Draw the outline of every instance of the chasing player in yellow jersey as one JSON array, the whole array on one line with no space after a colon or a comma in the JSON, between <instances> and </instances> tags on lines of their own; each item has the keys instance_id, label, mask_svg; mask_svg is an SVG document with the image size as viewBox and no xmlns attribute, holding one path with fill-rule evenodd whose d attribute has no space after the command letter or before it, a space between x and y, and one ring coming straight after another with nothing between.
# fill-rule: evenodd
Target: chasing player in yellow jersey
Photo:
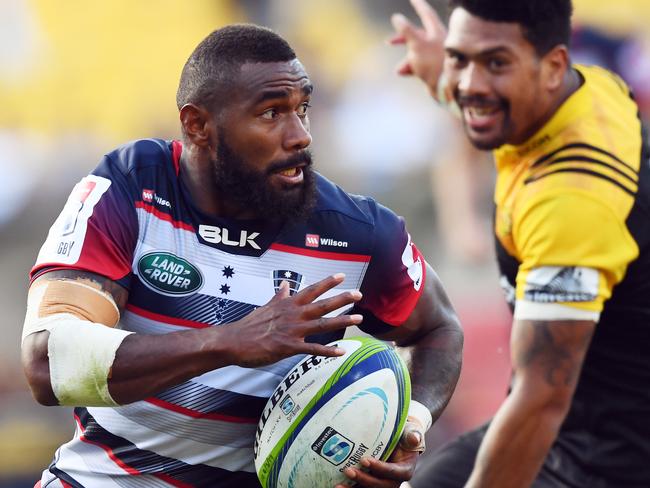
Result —
<instances>
[{"instance_id":1,"label":"chasing player in yellow jersey","mask_svg":"<svg viewBox=\"0 0 650 488\"><path fill-rule=\"evenodd\" d=\"M424 79L436 99L458 107L468 139L478 148L493 149L497 167L495 230L501 279L514 312L511 342L513 373L510 393L489 424L466 434L439 451L430 464L412 479L413 487L650 487L650 160L637 107L627 86L615 75L601 68L571 65L568 49L572 6L570 0L452 0L448 34L431 7L423 0L411 0L423 23L420 29L399 14L392 18L396 33L392 43L407 45L407 55L398 72Z\"/></svg>"}]
</instances>

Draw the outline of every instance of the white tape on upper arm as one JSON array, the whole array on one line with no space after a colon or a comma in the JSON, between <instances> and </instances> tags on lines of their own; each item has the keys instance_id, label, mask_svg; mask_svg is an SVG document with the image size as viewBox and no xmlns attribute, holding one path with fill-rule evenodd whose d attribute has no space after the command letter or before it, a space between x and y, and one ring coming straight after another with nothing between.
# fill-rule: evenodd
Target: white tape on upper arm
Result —
<instances>
[{"instance_id":1,"label":"white tape on upper arm","mask_svg":"<svg viewBox=\"0 0 650 488\"><path fill-rule=\"evenodd\" d=\"M524 300L517 300L515 305L514 320L543 320L547 321L558 320L569 320L592 321L597 322L600 316L600 312L587 310L556 303L540 303Z\"/></svg>"},{"instance_id":2,"label":"white tape on upper arm","mask_svg":"<svg viewBox=\"0 0 650 488\"><path fill-rule=\"evenodd\" d=\"M79 406L116 406L117 404L110 395L108 387L108 378L118 349L124 339L132 333L83 320L71 314L57 314L40 319L43 323L45 329L49 330L48 349L51 385L60 405Z\"/></svg>"}]
</instances>

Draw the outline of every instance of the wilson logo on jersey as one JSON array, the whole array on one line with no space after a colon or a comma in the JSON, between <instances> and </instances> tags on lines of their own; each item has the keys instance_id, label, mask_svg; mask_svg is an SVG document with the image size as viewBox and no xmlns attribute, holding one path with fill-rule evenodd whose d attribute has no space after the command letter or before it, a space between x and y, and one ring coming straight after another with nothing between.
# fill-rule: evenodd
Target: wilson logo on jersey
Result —
<instances>
[{"instance_id":1,"label":"wilson logo on jersey","mask_svg":"<svg viewBox=\"0 0 650 488\"><path fill-rule=\"evenodd\" d=\"M203 284L203 277L198 268L186 260L171 253L167 252L151 252L142 256L138 262L138 273L141 280L150 288L163 294L176 296L181 295L186 295L197 291Z\"/></svg>"},{"instance_id":2,"label":"wilson logo on jersey","mask_svg":"<svg viewBox=\"0 0 650 488\"><path fill-rule=\"evenodd\" d=\"M319 235L313 234L306 234L305 239L305 246L310 247L316 248L319 247L320 237Z\"/></svg>"},{"instance_id":3,"label":"wilson logo on jersey","mask_svg":"<svg viewBox=\"0 0 650 488\"><path fill-rule=\"evenodd\" d=\"M310 247L316 248L320 246L341 247L348 248L348 242L336 240L331 238L321 237L316 234L306 234L305 239L305 246Z\"/></svg>"},{"instance_id":4,"label":"wilson logo on jersey","mask_svg":"<svg viewBox=\"0 0 650 488\"><path fill-rule=\"evenodd\" d=\"M169 201L158 196L154 190L146 189L142 189L142 200L147 203L153 203L154 201L158 204L166 207L171 208L171 204Z\"/></svg>"}]
</instances>

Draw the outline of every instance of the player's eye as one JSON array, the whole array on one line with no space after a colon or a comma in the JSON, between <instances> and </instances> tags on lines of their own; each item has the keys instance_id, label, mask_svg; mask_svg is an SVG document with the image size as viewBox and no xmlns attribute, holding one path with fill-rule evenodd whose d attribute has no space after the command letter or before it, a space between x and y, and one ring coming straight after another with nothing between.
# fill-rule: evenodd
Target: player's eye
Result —
<instances>
[{"instance_id":1,"label":"player's eye","mask_svg":"<svg viewBox=\"0 0 650 488\"><path fill-rule=\"evenodd\" d=\"M265 119L269 120L273 120L277 117L279 113L277 109L275 108L270 108L263 112L261 116Z\"/></svg>"},{"instance_id":2,"label":"player's eye","mask_svg":"<svg viewBox=\"0 0 650 488\"><path fill-rule=\"evenodd\" d=\"M307 114L309 107L311 107L311 105L307 102L303 102L299 107L297 111L299 117L305 117Z\"/></svg>"},{"instance_id":3,"label":"player's eye","mask_svg":"<svg viewBox=\"0 0 650 488\"><path fill-rule=\"evenodd\" d=\"M501 58L490 58L488 61L488 66L490 70L498 70L502 69L508 64L506 59Z\"/></svg>"},{"instance_id":4,"label":"player's eye","mask_svg":"<svg viewBox=\"0 0 650 488\"><path fill-rule=\"evenodd\" d=\"M450 60L452 66L459 66L463 65L466 61L466 57L463 55L459 53L455 52L448 52L447 55L447 59Z\"/></svg>"}]
</instances>

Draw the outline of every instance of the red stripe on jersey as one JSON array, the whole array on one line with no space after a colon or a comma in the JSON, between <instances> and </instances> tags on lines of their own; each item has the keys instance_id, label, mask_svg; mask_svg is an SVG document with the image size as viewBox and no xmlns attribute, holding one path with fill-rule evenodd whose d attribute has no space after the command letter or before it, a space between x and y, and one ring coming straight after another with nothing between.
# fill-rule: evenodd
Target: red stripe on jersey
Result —
<instances>
[{"instance_id":1,"label":"red stripe on jersey","mask_svg":"<svg viewBox=\"0 0 650 488\"><path fill-rule=\"evenodd\" d=\"M274 250L289 253L324 259L343 261L366 262L370 262L371 257L367 255L353 254L319 251L301 248L277 243L273 243L269 248Z\"/></svg>"},{"instance_id":2,"label":"red stripe on jersey","mask_svg":"<svg viewBox=\"0 0 650 488\"><path fill-rule=\"evenodd\" d=\"M32 268L29 275L30 277L30 285L39 277L52 271L69 270L74 270L85 271L103 276L107 276L103 272L99 272L95 270L82 267L75 265L61 265L61 263L43 263ZM115 278L114 281L118 281ZM122 278L127 275L125 274Z\"/></svg>"},{"instance_id":3,"label":"red stripe on jersey","mask_svg":"<svg viewBox=\"0 0 650 488\"><path fill-rule=\"evenodd\" d=\"M172 159L176 175L179 176L180 166L180 159L182 151L182 142L175 140L172 143Z\"/></svg>"},{"instance_id":4,"label":"red stripe on jersey","mask_svg":"<svg viewBox=\"0 0 650 488\"><path fill-rule=\"evenodd\" d=\"M125 309L135 314L149 319L169 325L175 325L194 328L206 328L212 326L209 324L179 318L171 317L146 310L128 303Z\"/></svg>"},{"instance_id":5,"label":"red stripe on jersey","mask_svg":"<svg viewBox=\"0 0 650 488\"><path fill-rule=\"evenodd\" d=\"M110 459L122 469L129 474L134 475L141 475L142 473L138 470L128 465L118 458L110 447L95 441L87 439L84 434L85 430L79 418L76 414L73 414L76 422L81 432L80 440L86 443L94 445L104 450L107 454Z\"/></svg>"},{"instance_id":6,"label":"red stripe on jersey","mask_svg":"<svg viewBox=\"0 0 650 488\"><path fill-rule=\"evenodd\" d=\"M258 424L259 418L236 417L228 415L216 413L205 413L184 407L153 397L144 400L159 407L169 410L194 418L216 420L235 423Z\"/></svg>"},{"instance_id":7,"label":"red stripe on jersey","mask_svg":"<svg viewBox=\"0 0 650 488\"><path fill-rule=\"evenodd\" d=\"M160 219L171 223L173 227L195 232L195 230L193 226L184 222L175 220L168 214L159 210L152 205L146 203L142 201L135 201L135 208L140 208Z\"/></svg>"},{"instance_id":8,"label":"red stripe on jersey","mask_svg":"<svg viewBox=\"0 0 650 488\"><path fill-rule=\"evenodd\" d=\"M117 465L127 473L131 475L143 475L143 473L135 468L126 464L114 454L113 449L97 441L92 440L85 438L85 429L77 415L73 414L75 420L81 432L79 438L81 441L98 447L105 451L110 459ZM192 485L177 480L169 475L162 473L151 473L151 475L168 483L177 488L193 488ZM64 487L71 486L64 483Z\"/></svg>"},{"instance_id":9,"label":"red stripe on jersey","mask_svg":"<svg viewBox=\"0 0 650 488\"><path fill-rule=\"evenodd\" d=\"M175 487L180 488L194 488L194 486L177 480L169 475L163 473L159 473L157 474L153 474L155 477L170 484Z\"/></svg>"}]
</instances>

